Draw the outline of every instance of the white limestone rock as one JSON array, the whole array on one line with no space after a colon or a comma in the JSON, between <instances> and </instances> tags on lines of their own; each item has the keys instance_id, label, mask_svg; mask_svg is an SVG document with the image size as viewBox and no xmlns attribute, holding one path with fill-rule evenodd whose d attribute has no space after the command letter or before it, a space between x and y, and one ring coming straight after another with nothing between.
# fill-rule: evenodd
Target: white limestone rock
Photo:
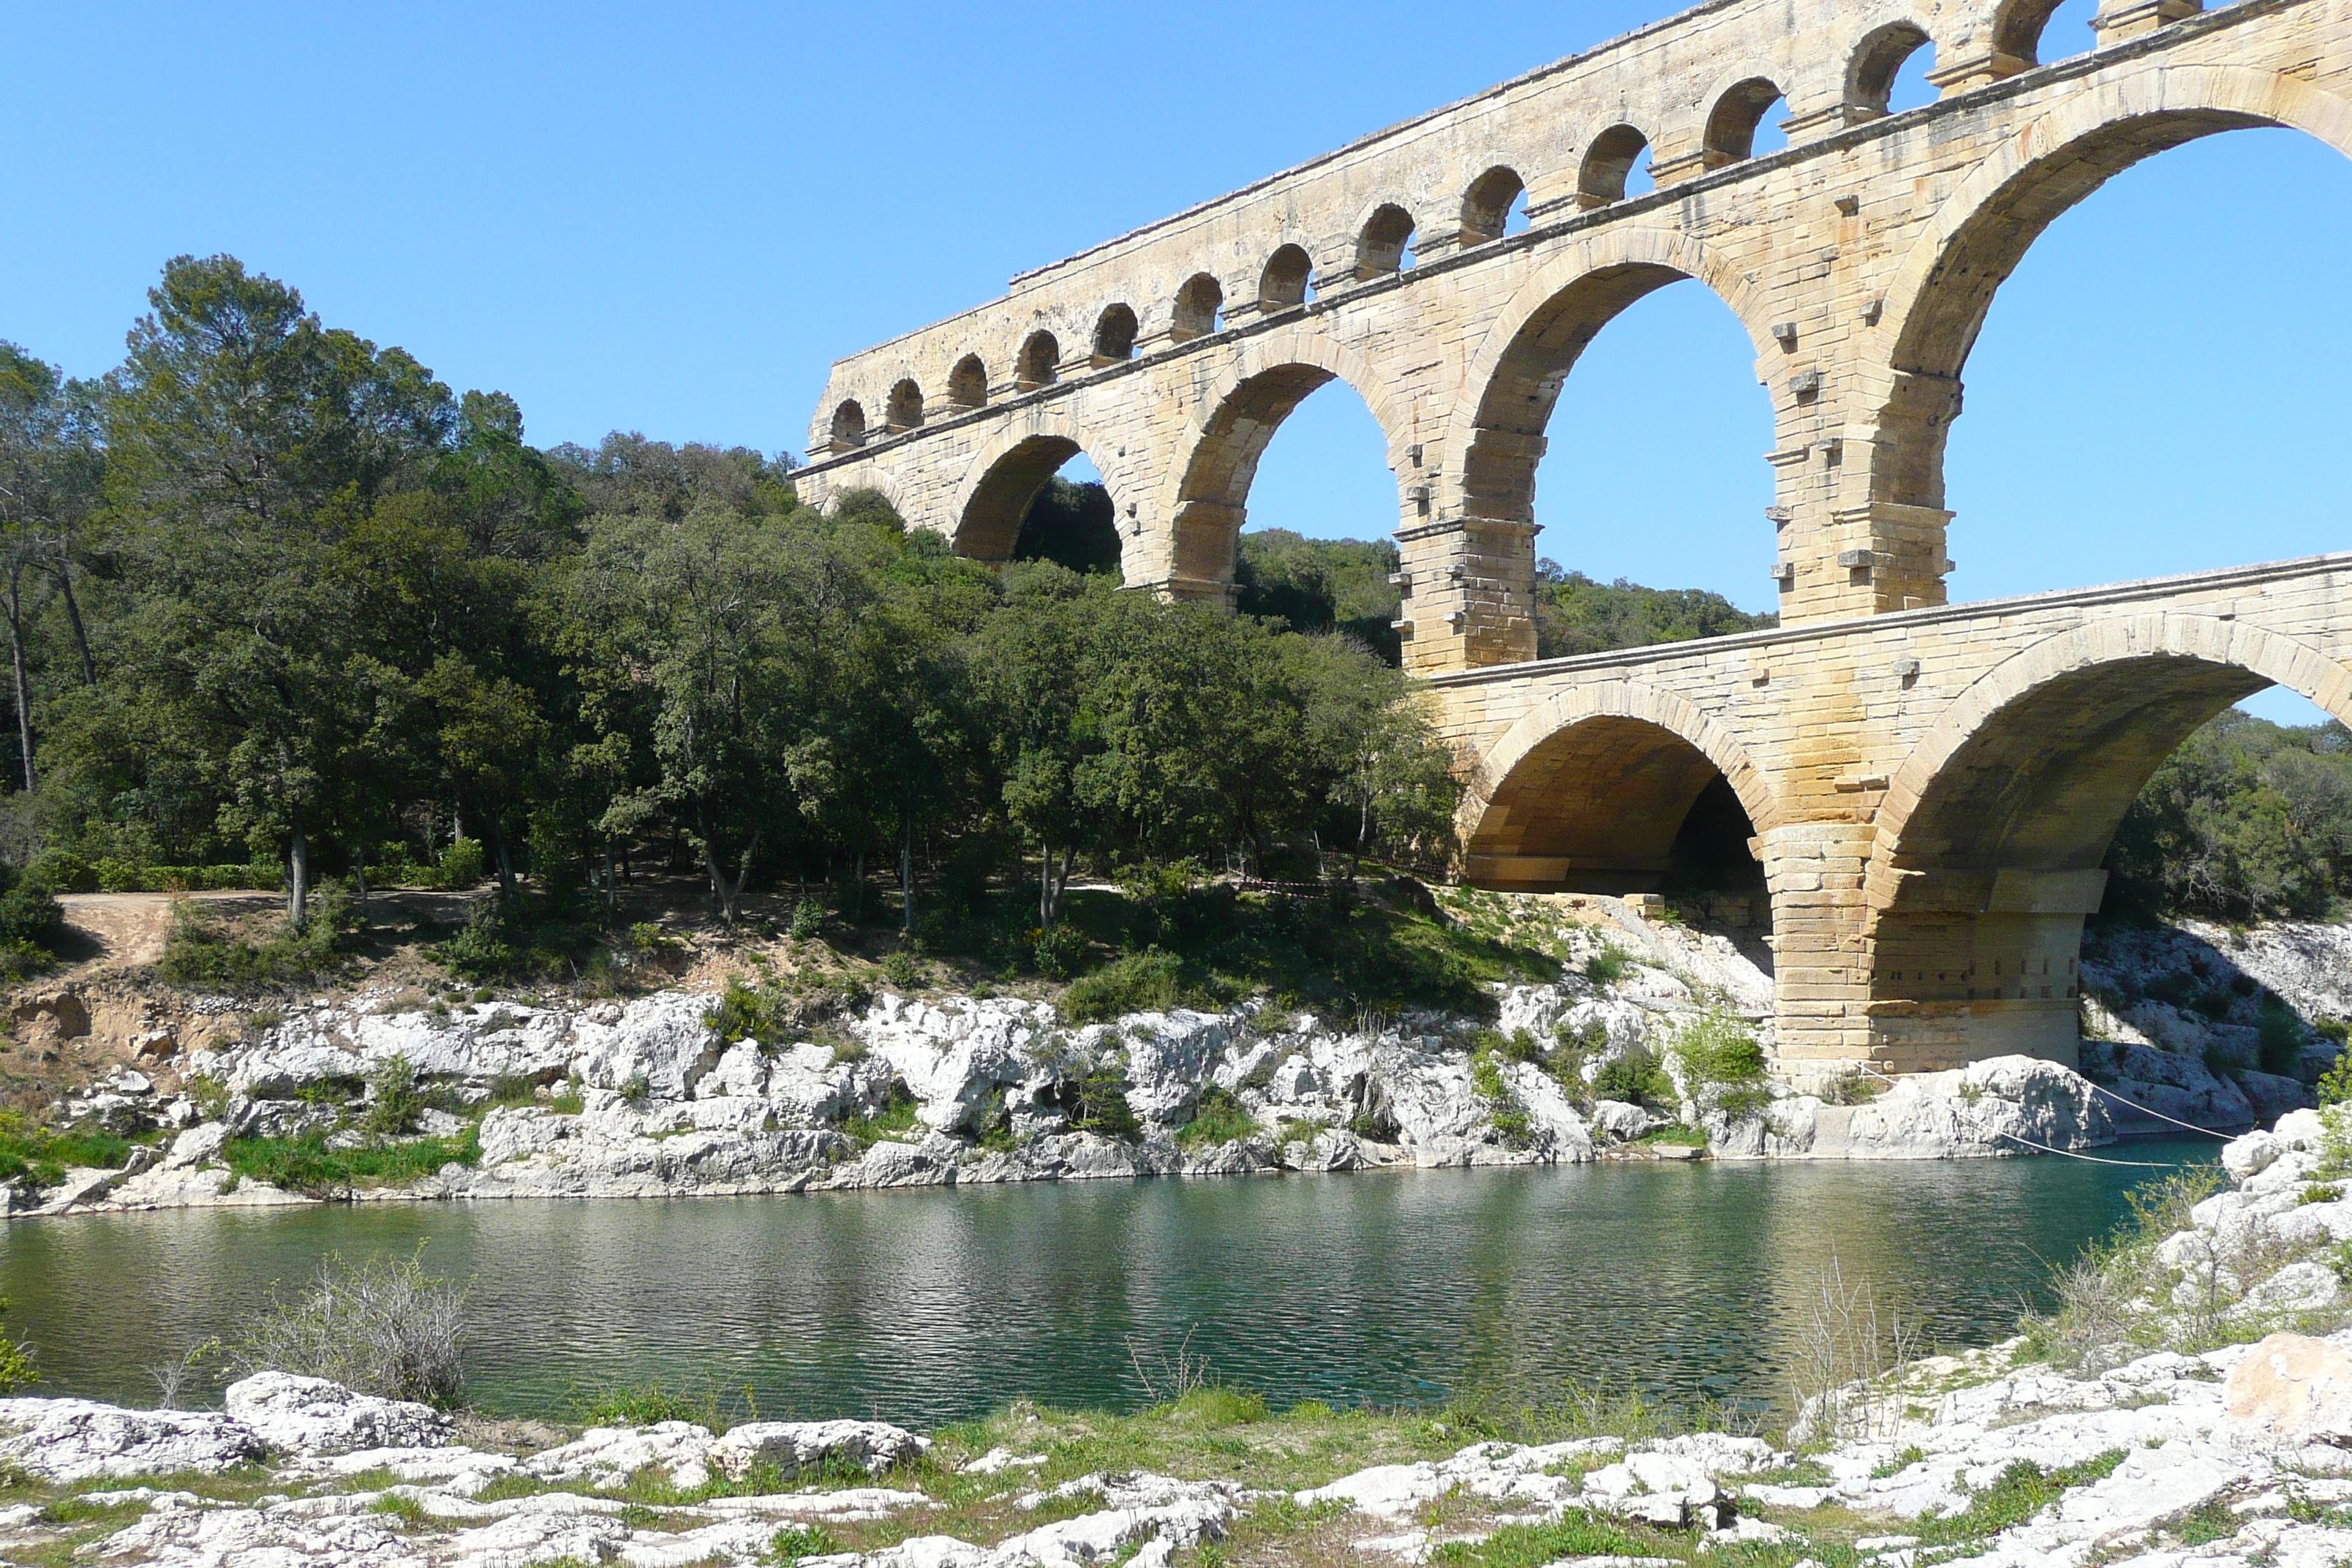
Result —
<instances>
[{"instance_id":1,"label":"white limestone rock","mask_svg":"<svg viewBox=\"0 0 2352 1568\"><path fill-rule=\"evenodd\" d=\"M300 1455L333 1455L362 1448L418 1448L455 1442L455 1425L448 1416L423 1404L363 1394L327 1380L265 1371L230 1384L223 1397L227 1415L244 1423L273 1448Z\"/></svg>"},{"instance_id":2,"label":"white limestone rock","mask_svg":"<svg viewBox=\"0 0 2352 1568\"><path fill-rule=\"evenodd\" d=\"M670 1421L642 1427L590 1427L578 1440L529 1458L522 1466L530 1474L553 1484L583 1483L604 1490L622 1487L634 1474L649 1468L660 1469L680 1489L698 1488L709 1481L708 1457L715 1439L710 1430L698 1424Z\"/></svg>"},{"instance_id":3,"label":"white limestone rock","mask_svg":"<svg viewBox=\"0 0 2352 1568\"><path fill-rule=\"evenodd\" d=\"M215 1473L266 1459L270 1445L249 1426L229 1415L206 1412L135 1411L79 1399L0 1398L0 1458L46 1481L70 1483L99 1478L185 1472Z\"/></svg>"},{"instance_id":4,"label":"white limestone rock","mask_svg":"<svg viewBox=\"0 0 2352 1568\"><path fill-rule=\"evenodd\" d=\"M835 1458L855 1464L875 1475L918 1456L930 1447L929 1440L892 1424L866 1421L837 1420L815 1422L761 1422L734 1426L711 1447L707 1462L732 1479L741 1480L761 1467L772 1467L789 1476Z\"/></svg>"}]
</instances>

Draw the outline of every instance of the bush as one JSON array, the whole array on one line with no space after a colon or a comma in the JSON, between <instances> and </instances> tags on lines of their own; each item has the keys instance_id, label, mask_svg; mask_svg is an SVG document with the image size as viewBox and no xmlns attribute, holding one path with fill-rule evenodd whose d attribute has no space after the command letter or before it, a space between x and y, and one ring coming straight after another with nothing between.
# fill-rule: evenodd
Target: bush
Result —
<instances>
[{"instance_id":1,"label":"bush","mask_svg":"<svg viewBox=\"0 0 2352 1568\"><path fill-rule=\"evenodd\" d=\"M821 905L814 899L803 898L795 906L789 925L789 936L797 941L811 941L821 937L824 923L824 912Z\"/></svg>"},{"instance_id":2,"label":"bush","mask_svg":"<svg viewBox=\"0 0 2352 1568\"><path fill-rule=\"evenodd\" d=\"M900 950L890 953L882 961L881 969L885 980L899 992L911 991L918 985L920 976L919 968L912 953Z\"/></svg>"},{"instance_id":3,"label":"bush","mask_svg":"<svg viewBox=\"0 0 2352 1568\"><path fill-rule=\"evenodd\" d=\"M1180 1146L1190 1147L1222 1144L1254 1136L1263 1131L1236 1097L1223 1088L1212 1084L1201 1090L1194 1119L1178 1131L1175 1136Z\"/></svg>"},{"instance_id":4,"label":"bush","mask_svg":"<svg viewBox=\"0 0 2352 1568\"><path fill-rule=\"evenodd\" d=\"M403 1056L394 1056L379 1062L372 1072L367 1085L369 1104L362 1123L363 1131L377 1139L394 1137L413 1132L425 1110L434 1108L436 1098L419 1088L413 1065Z\"/></svg>"},{"instance_id":5,"label":"bush","mask_svg":"<svg viewBox=\"0 0 2352 1568\"><path fill-rule=\"evenodd\" d=\"M1532 1132L1532 1120L1502 1074L1500 1054L1482 1052L1472 1060L1471 1079L1473 1090L1489 1106L1489 1120L1508 1147L1522 1148L1529 1142Z\"/></svg>"},{"instance_id":6,"label":"bush","mask_svg":"<svg viewBox=\"0 0 2352 1568\"><path fill-rule=\"evenodd\" d=\"M702 1020L727 1043L750 1039L764 1049L784 1042L791 1027L784 998L764 988L747 985L738 977L729 977L719 997Z\"/></svg>"},{"instance_id":7,"label":"bush","mask_svg":"<svg viewBox=\"0 0 2352 1568\"><path fill-rule=\"evenodd\" d=\"M65 909L46 885L0 862L0 943L28 945L42 949L53 949L65 923Z\"/></svg>"},{"instance_id":8,"label":"bush","mask_svg":"<svg viewBox=\"0 0 2352 1568\"><path fill-rule=\"evenodd\" d=\"M523 960L523 953L513 941L509 913L502 904L494 900L476 907L457 933L429 950L434 959L464 979L478 981L504 978L515 973Z\"/></svg>"},{"instance_id":9,"label":"bush","mask_svg":"<svg viewBox=\"0 0 2352 1568\"><path fill-rule=\"evenodd\" d=\"M1027 939L1034 966L1041 976L1053 981L1065 981L1074 976L1084 961L1087 943L1085 934L1066 922L1049 929L1033 931Z\"/></svg>"},{"instance_id":10,"label":"bush","mask_svg":"<svg viewBox=\"0 0 2352 1568\"><path fill-rule=\"evenodd\" d=\"M1115 1061L1106 1061L1086 1071L1071 1087L1070 1123L1075 1130L1124 1140L1139 1137L1142 1129L1126 1096L1129 1086L1122 1068Z\"/></svg>"},{"instance_id":11,"label":"bush","mask_svg":"<svg viewBox=\"0 0 2352 1568\"><path fill-rule=\"evenodd\" d=\"M1736 1120L1759 1113L1770 1103L1766 1060L1760 1045L1742 1023L1725 1011L1714 1007L1691 1022L1677 1035L1673 1048L1682 1067L1692 1097L1704 1107L1723 1110Z\"/></svg>"},{"instance_id":12,"label":"bush","mask_svg":"<svg viewBox=\"0 0 2352 1568\"><path fill-rule=\"evenodd\" d=\"M338 883L322 883L313 900L310 918L300 929L285 923L258 943L224 933L194 904L184 901L176 906L159 969L163 977L173 984L239 992L298 984L337 974L348 966L347 941L356 923L348 898Z\"/></svg>"},{"instance_id":13,"label":"bush","mask_svg":"<svg viewBox=\"0 0 2352 1568\"><path fill-rule=\"evenodd\" d=\"M325 1378L361 1392L450 1408L460 1403L464 1390L461 1357L467 1290L425 1274L417 1258L394 1262L377 1258L354 1267L330 1254L309 1289L290 1300L280 1298L257 1318L242 1340L229 1348L230 1363L242 1374L267 1370Z\"/></svg>"},{"instance_id":14,"label":"bush","mask_svg":"<svg viewBox=\"0 0 2352 1568\"><path fill-rule=\"evenodd\" d=\"M1613 942L1605 942L1598 951L1587 958L1582 967L1582 973L1587 982L1596 989L1605 988L1618 983L1633 962L1630 955Z\"/></svg>"},{"instance_id":15,"label":"bush","mask_svg":"<svg viewBox=\"0 0 2352 1568\"><path fill-rule=\"evenodd\" d=\"M1671 1108L1677 1100L1673 1082L1646 1047L1636 1043L1617 1057L1602 1063L1592 1080L1591 1092L1596 1099L1614 1100L1655 1109Z\"/></svg>"},{"instance_id":16,"label":"bush","mask_svg":"<svg viewBox=\"0 0 2352 1568\"><path fill-rule=\"evenodd\" d=\"M1066 1020L1075 1024L1106 1020L1129 1013L1166 1010L1180 1005L1188 994L1181 961L1174 954L1154 950L1123 957L1070 984L1060 1001L1059 1010Z\"/></svg>"},{"instance_id":17,"label":"bush","mask_svg":"<svg viewBox=\"0 0 2352 1568\"><path fill-rule=\"evenodd\" d=\"M918 1103L903 1080L894 1079L886 1094L883 1104L872 1116L854 1115L845 1120L843 1131L862 1147L867 1147L886 1137L892 1137L913 1131L919 1123Z\"/></svg>"},{"instance_id":18,"label":"bush","mask_svg":"<svg viewBox=\"0 0 2352 1568\"><path fill-rule=\"evenodd\" d=\"M37 1381L37 1374L26 1350L12 1339L0 1334L0 1396L5 1396ZM5 1299L0 1299L0 1315L5 1315L10 1303Z\"/></svg>"},{"instance_id":19,"label":"bush","mask_svg":"<svg viewBox=\"0 0 2352 1568\"><path fill-rule=\"evenodd\" d=\"M2258 1063L2263 1072L2281 1076L2297 1076L2305 1043L2305 1030L2300 1019L2285 1002L2274 994L2266 994L2262 1001L2257 1021Z\"/></svg>"}]
</instances>

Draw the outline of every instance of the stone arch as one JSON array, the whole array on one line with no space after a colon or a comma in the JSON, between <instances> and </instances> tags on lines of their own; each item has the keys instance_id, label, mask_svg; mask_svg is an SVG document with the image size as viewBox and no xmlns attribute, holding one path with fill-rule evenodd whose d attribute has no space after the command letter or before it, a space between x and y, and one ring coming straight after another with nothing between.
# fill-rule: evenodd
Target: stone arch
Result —
<instances>
[{"instance_id":1,"label":"stone arch","mask_svg":"<svg viewBox=\"0 0 2352 1568\"><path fill-rule=\"evenodd\" d=\"M1632 125L1620 123L1601 132L1591 143L1580 167L1578 184L1578 205L1589 208L1609 205L1624 197L1628 178L1633 166L1650 142L1644 133Z\"/></svg>"},{"instance_id":2,"label":"stone arch","mask_svg":"<svg viewBox=\"0 0 2352 1568\"><path fill-rule=\"evenodd\" d=\"M1311 281L1312 261L1307 250L1297 243L1287 243L1278 247L1269 257L1260 275L1257 303L1261 310L1271 311L1304 303Z\"/></svg>"},{"instance_id":3,"label":"stone arch","mask_svg":"<svg viewBox=\"0 0 2352 1568\"><path fill-rule=\"evenodd\" d=\"M891 387L887 406L887 427L895 432L911 430L923 426L925 414L924 397L919 386L912 378L902 378Z\"/></svg>"},{"instance_id":4,"label":"stone arch","mask_svg":"<svg viewBox=\"0 0 2352 1568\"><path fill-rule=\"evenodd\" d=\"M1468 879L1483 885L1612 892L1651 889L1668 872L1670 850L1695 805L1718 777L1727 783L1757 835L1774 825L1779 810L1769 783L1728 729L1678 693L1641 681L1620 679L1579 685L1549 696L1518 721L1480 757L1457 819Z\"/></svg>"},{"instance_id":5,"label":"stone arch","mask_svg":"<svg viewBox=\"0 0 2352 1568\"><path fill-rule=\"evenodd\" d=\"M1085 451L1094 459L1114 498L1122 490L1124 476L1113 472L1112 454L1098 443L1089 445L1082 431L1063 412L1047 405L1025 418L1011 421L975 453L956 492L951 541L957 554L996 563L1011 559L1031 504L1053 476L1071 457Z\"/></svg>"},{"instance_id":6,"label":"stone arch","mask_svg":"<svg viewBox=\"0 0 2352 1568\"><path fill-rule=\"evenodd\" d=\"M1770 344L1766 307L1755 299L1748 277L1676 229L1629 226L1607 231L1556 256L1535 273L1496 314L1472 358L1464 384L1475 395L1459 399L1447 428L1444 451L1461 454L1454 498L1463 516L1532 523L1535 469L1546 447L1544 432L1561 388L1583 348L1624 309L1657 289L1688 277L1706 284L1741 321L1761 361Z\"/></svg>"},{"instance_id":7,"label":"stone arch","mask_svg":"<svg viewBox=\"0 0 2352 1568\"><path fill-rule=\"evenodd\" d=\"M1092 356L1098 362L1128 360L1132 357L1139 329L1137 316L1132 308L1121 301L1107 307L1098 316L1092 337Z\"/></svg>"},{"instance_id":8,"label":"stone arch","mask_svg":"<svg viewBox=\"0 0 2352 1568\"><path fill-rule=\"evenodd\" d=\"M1205 413L1173 468L1172 484L1163 493L1160 513L1171 519L1173 576L1196 596L1208 596L1232 582L1236 540L1245 521L1247 498L1262 457L1281 426L1307 397L1335 380L1343 383L1361 398L1382 429L1394 471L1403 423L1384 395L1383 384L1368 361L1320 333L1286 331L1271 340L1254 340L1245 357L1226 371L1199 401Z\"/></svg>"},{"instance_id":9,"label":"stone arch","mask_svg":"<svg viewBox=\"0 0 2352 1568\"><path fill-rule=\"evenodd\" d=\"M1525 195L1525 183L1515 170L1508 166L1497 165L1486 171L1465 191L1460 220L1460 242L1465 246L1499 238L1505 234L1513 205Z\"/></svg>"},{"instance_id":10,"label":"stone arch","mask_svg":"<svg viewBox=\"0 0 2352 1568\"><path fill-rule=\"evenodd\" d=\"M2117 616L2051 637L2006 658L1955 698L1895 773L1880 804L1864 889L1865 954L1877 1047L1910 1068L1937 1067L2011 1051L2072 1061L2076 1040L2082 921L2100 907L2105 878L2100 863L2124 814L2159 764L2200 727L2233 703L2273 683L2296 690L2340 719L2352 715L2352 670L2299 640L2213 616L2158 612Z\"/></svg>"},{"instance_id":11,"label":"stone arch","mask_svg":"<svg viewBox=\"0 0 2352 1568\"><path fill-rule=\"evenodd\" d=\"M2039 45L2050 20L2064 0L2001 0L1991 20L1992 48L2006 68L2012 71L2031 67L2039 61Z\"/></svg>"},{"instance_id":12,"label":"stone arch","mask_svg":"<svg viewBox=\"0 0 2352 1568\"><path fill-rule=\"evenodd\" d=\"M958 407L971 409L985 406L988 401L989 386L985 364L977 353L966 353L950 371L948 385L950 402Z\"/></svg>"},{"instance_id":13,"label":"stone arch","mask_svg":"<svg viewBox=\"0 0 2352 1568\"><path fill-rule=\"evenodd\" d=\"M1748 159L1753 153L1755 135L1766 113L1784 97L1782 89L1768 76L1749 76L1725 89L1716 100L1706 124L1704 139L1704 163L1710 169Z\"/></svg>"},{"instance_id":14,"label":"stone arch","mask_svg":"<svg viewBox=\"0 0 2352 1568\"><path fill-rule=\"evenodd\" d=\"M1054 384L1057 379L1060 351L1058 342L1051 331L1041 329L1033 332L1024 340L1016 363L1016 384L1021 390L1028 391Z\"/></svg>"},{"instance_id":15,"label":"stone arch","mask_svg":"<svg viewBox=\"0 0 2352 1568\"><path fill-rule=\"evenodd\" d=\"M863 446L866 433L866 419L862 405L855 399L845 399L835 407L831 423L831 440L834 450L845 450Z\"/></svg>"},{"instance_id":16,"label":"stone arch","mask_svg":"<svg viewBox=\"0 0 2352 1568\"><path fill-rule=\"evenodd\" d=\"M2118 173L2158 153L2224 131L2265 126L2298 129L2352 157L2352 103L2290 76L2242 67L2185 65L2105 80L2003 138L1996 151L1947 197L1887 289L1883 310L1893 345L1871 455L1870 497L1874 500L1938 510L1944 506L1943 457L1950 422L1959 413L1961 372L1998 291L2048 226Z\"/></svg>"},{"instance_id":17,"label":"stone arch","mask_svg":"<svg viewBox=\"0 0 2352 1568\"><path fill-rule=\"evenodd\" d=\"M1179 290L1174 304L1171 335L1179 342L1212 333L1221 328L1220 311L1223 304L1223 290L1215 278L1208 273L1193 275Z\"/></svg>"},{"instance_id":18,"label":"stone arch","mask_svg":"<svg viewBox=\"0 0 2352 1568\"><path fill-rule=\"evenodd\" d=\"M1401 270L1417 223L1410 212L1392 201L1379 204L1359 227L1354 259L1355 277L1368 279Z\"/></svg>"},{"instance_id":19,"label":"stone arch","mask_svg":"<svg viewBox=\"0 0 2352 1568\"><path fill-rule=\"evenodd\" d=\"M1927 29L1913 20L1904 19L1887 23L1866 33L1850 56L1844 84L1845 118L1851 122L1886 116L1894 87L1904 64L1920 48L1935 47Z\"/></svg>"}]
</instances>

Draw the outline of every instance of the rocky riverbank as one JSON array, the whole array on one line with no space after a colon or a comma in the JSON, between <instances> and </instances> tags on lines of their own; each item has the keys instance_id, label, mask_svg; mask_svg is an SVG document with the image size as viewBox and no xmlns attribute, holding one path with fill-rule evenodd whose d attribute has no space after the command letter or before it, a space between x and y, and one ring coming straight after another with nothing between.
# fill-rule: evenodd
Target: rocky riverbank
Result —
<instances>
[{"instance_id":1,"label":"rocky riverbank","mask_svg":"<svg viewBox=\"0 0 2352 1568\"><path fill-rule=\"evenodd\" d=\"M684 990L597 1005L404 1005L364 992L212 1030L202 1047L118 1071L60 1109L62 1121L144 1138L120 1167L66 1170L53 1185L7 1188L16 1214L358 1199L670 1196L1034 1180L1581 1162L1605 1157L1944 1158L2092 1146L2113 1137L2108 1112L2084 1079L2049 1064L2011 1058L1888 1086L1860 1077L1796 1087L1769 1071L1769 979L1735 937L1651 922L1622 906L1608 928L1579 923L1558 984L1496 987L1489 1020L1435 1015L1334 1019L1263 1000L1223 1011L1158 1010L1073 1027L1043 1000L744 990L727 996Z\"/></svg>"},{"instance_id":2,"label":"rocky riverbank","mask_svg":"<svg viewBox=\"0 0 2352 1568\"><path fill-rule=\"evenodd\" d=\"M1468 1565L1715 1562L2168 1568L2187 1563L2323 1568L2352 1554L2352 1342L2339 1268L2352 1220L2321 1118L2306 1111L2227 1147L2228 1188L2185 1208L2179 1231L2124 1237L2100 1266L2113 1310L2092 1323L2075 1289L2064 1311L2002 1346L1898 1366L1874 1382L1816 1391L1787 1433L1661 1430L1653 1411L1605 1400L1570 1401L1539 1430L1485 1430L1463 1412L1340 1413L1312 1403L1276 1415L1245 1393L1204 1384L1136 1417L1016 1408L924 1438L880 1422L659 1423L572 1429L456 1415L269 1372L232 1385L221 1412L140 1411L67 1399L0 1399L0 1551L13 1560L210 1567L249 1561L286 1567L503 1568L524 1563L823 1563L827 1568L1023 1568L1032 1564L1441 1562Z\"/></svg>"},{"instance_id":3,"label":"rocky riverbank","mask_svg":"<svg viewBox=\"0 0 2352 1568\"><path fill-rule=\"evenodd\" d=\"M713 980L623 1001L458 1001L381 987L268 1007L195 996L170 1009L113 998L121 1062L51 1108L50 1123L108 1133L119 1163L27 1168L0 1184L0 1210L12 1214L361 1199L672 1196L1036 1180L1578 1162L1604 1158L1931 1159L2079 1150L2168 1122L2232 1131L2299 1107L2340 1046L2311 1025L2351 1013L2352 927L2282 926L2243 934L2192 926L2103 934L2087 950L2084 1074L2016 1058L1903 1080L1780 1072L1771 1058L1769 951L1752 928L1693 929L1625 900L1483 895L1460 919L1500 922L1559 960L1557 983L1494 986L1488 1014L1328 1016L1265 998L1221 1011L1157 1010L1073 1026L1045 998L901 994L840 968L815 983L759 965L729 992ZM19 1037L78 1049L93 1010L66 992L19 1003Z\"/></svg>"}]
</instances>

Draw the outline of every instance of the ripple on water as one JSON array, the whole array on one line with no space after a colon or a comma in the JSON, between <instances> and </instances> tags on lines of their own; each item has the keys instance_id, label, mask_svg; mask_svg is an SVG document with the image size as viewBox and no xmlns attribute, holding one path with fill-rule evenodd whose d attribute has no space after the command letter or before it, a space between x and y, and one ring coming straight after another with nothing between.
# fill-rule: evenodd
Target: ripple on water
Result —
<instances>
[{"instance_id":1,"label":"ripple on water","mask_svg":"<svg viewBox=\"0 0 2352 1568\"><path fill-rule=\"evenodd\" d=\"M473 1282L469 1366L477 1402L498 1411L545 1410L598 1388L653 1383L709 1390L725 1406L750 1389L762 1415L875 1415L928 1426L1024 1396L1059 1405L1133 1404L1185 1344L1223 1380L1263 1390L1276 1404L1424 1401L1477 1388L1537 1398L1568 1382L1631 1383L1654 1394L1771 1400L1782 1395L1795 1326L1832 1258L1937 1343L1982 1343L2008 1333L2022 1304L2041 1302L2049 1269L2116 1223L2141 1171L2040 1158L1910 1164L1662 1164L1280 1178L1084 1183L745 1199L340 1206L275 1212L189 1212L15 1223L0 1235L0 1280L11 1331L36 1343L49 1391L145 1401L152 1393L140 1369L236 1328L282 1281L299 1281L328 1254L421 1253L433 1271ZM2130 1144L2135 1160L2213 1160L2213 1142Z\"/></svg>"}]
</instances>

